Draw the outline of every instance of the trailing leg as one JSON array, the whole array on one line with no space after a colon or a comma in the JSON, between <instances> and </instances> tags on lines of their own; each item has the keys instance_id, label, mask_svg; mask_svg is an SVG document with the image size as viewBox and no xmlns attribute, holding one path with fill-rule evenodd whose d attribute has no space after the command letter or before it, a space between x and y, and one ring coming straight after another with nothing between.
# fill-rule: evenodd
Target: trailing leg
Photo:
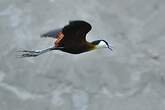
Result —
<instances>
[{"instance_id":1,"label":"trailing leg","mask_svg":"<svg viewBox=\"0 0 165 110\"><path fill-rule=\"evenodd\" d=\"M28 57L35 57L47 52L54 50L59 50L63 48L61 47L56 47L58 48L54 47L50 47L45 49L39 50L22 50L17 52L21 52L20 58L21 56L21 58Z\"/></svg>"}]
</instances>

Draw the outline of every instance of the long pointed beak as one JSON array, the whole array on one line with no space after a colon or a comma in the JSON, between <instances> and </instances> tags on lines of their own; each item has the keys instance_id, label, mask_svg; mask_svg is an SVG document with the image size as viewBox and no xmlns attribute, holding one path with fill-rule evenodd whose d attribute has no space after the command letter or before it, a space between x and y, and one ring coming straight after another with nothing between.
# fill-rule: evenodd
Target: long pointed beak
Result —
<instances>
[{"instance_id":1,"label":"long pointed beak","mask_svg":"<svg viewBox=\"0 0 165 110\"><path fill-rule=\"evenodd\" d=\"M112 46L108 46L108 50L109 48L112 52L113 51L112 48Z\"/></svg>"}]
</instances>

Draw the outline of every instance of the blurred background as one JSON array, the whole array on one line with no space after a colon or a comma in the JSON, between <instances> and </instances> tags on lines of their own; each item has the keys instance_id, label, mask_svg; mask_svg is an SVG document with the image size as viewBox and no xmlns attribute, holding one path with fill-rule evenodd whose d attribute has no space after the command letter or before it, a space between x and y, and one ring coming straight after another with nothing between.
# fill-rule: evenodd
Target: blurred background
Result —
<instances>
[{"instance_id":1,"label":"blurred background","mask_svg":"<svg viewBox=\"0 0 165 110\"><path fill-rule=\"evenodd\" d=\"M165 0L1 0L0 3L0 84L0 110L165 110L165 55L165 44L165 16L164 12L165 8ZM47 38L40 38L40 35L50 30L62 27L67 24L69 20L84 20L90 22L93 27L92 31L88 35L88 40L91 41L98 39L105 39L114 47L112 52L106 49L102 49L89 52L78 55L73 55L57 51L53 51L34 58L17 58L18 53L15 51L23 49L42 49L53 45L55 39Z\"/></svg>"}]
</instances>

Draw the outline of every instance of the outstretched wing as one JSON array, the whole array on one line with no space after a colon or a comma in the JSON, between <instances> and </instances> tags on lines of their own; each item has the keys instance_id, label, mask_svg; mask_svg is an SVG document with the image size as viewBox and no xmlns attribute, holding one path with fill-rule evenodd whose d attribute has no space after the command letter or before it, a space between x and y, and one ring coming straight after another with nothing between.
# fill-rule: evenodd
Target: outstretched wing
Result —
<instances>
[{"instance_id":1,"label":"outstretched wing","mask_svg":"<svg viewBox=\"0 0 165 110\"><path fill-rule=\"evenodd\" d=\"M86 42L86 34L91 30L92 26L88 23L84 21L78 20L74 21L70 21L68 25L64 26L63 28L50 31L40 36L43 37L48 37L57 38L58 43L57 41L56 44L57 46L57 43L59 47L71 46L72 44L72 46L75 45L73 46L79 45L83 42ZM63 36L62 38L59 36Z\"/></svg>"},{"instance_id":2,"label":"outstretched wing","mask_svg":"<svg viewBox=\"0 0 165 110\"><path fill-rule=\"evenodd\" d=\"M88 23L84 21L78 20L74 21L70 21L68 25L67 25L63 28L64 40L68 41L73 40L71 41L78 42L85 41L86 39L86 34L91 30L92 26Z\"/></svg>"},{"instance_id":3,"label":"outstretched wing","mask_svg":"<svg viewBox=\"0 0 165 110\"><path fill-rule=\"evenodd\" d=\"M62 32L63 29L61 28L53 30L52 30L48 32L41 35L41 37L49 37L56 38L58 33L61 32Z\"/></svg>"}]
</instances>

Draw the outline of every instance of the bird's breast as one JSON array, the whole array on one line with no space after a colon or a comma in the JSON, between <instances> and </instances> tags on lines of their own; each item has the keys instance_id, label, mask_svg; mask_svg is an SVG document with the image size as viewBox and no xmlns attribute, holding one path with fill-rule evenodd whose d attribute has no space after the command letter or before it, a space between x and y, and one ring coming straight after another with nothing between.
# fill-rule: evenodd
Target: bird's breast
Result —
<instances>
[{"instance_id":1,"label":"bird's breast","mask_svg":"<svg viewBox=\"0 0 165 110\"><path fill-rule=\"evenodd\" d=\"M87 44L82 45L81 43L81 45L77 45L64 47L64 49L62 49L62 51L73 54L78 54L89 51L93 50L97 47L95 45Z\"/></svg>"}]
</instances>

